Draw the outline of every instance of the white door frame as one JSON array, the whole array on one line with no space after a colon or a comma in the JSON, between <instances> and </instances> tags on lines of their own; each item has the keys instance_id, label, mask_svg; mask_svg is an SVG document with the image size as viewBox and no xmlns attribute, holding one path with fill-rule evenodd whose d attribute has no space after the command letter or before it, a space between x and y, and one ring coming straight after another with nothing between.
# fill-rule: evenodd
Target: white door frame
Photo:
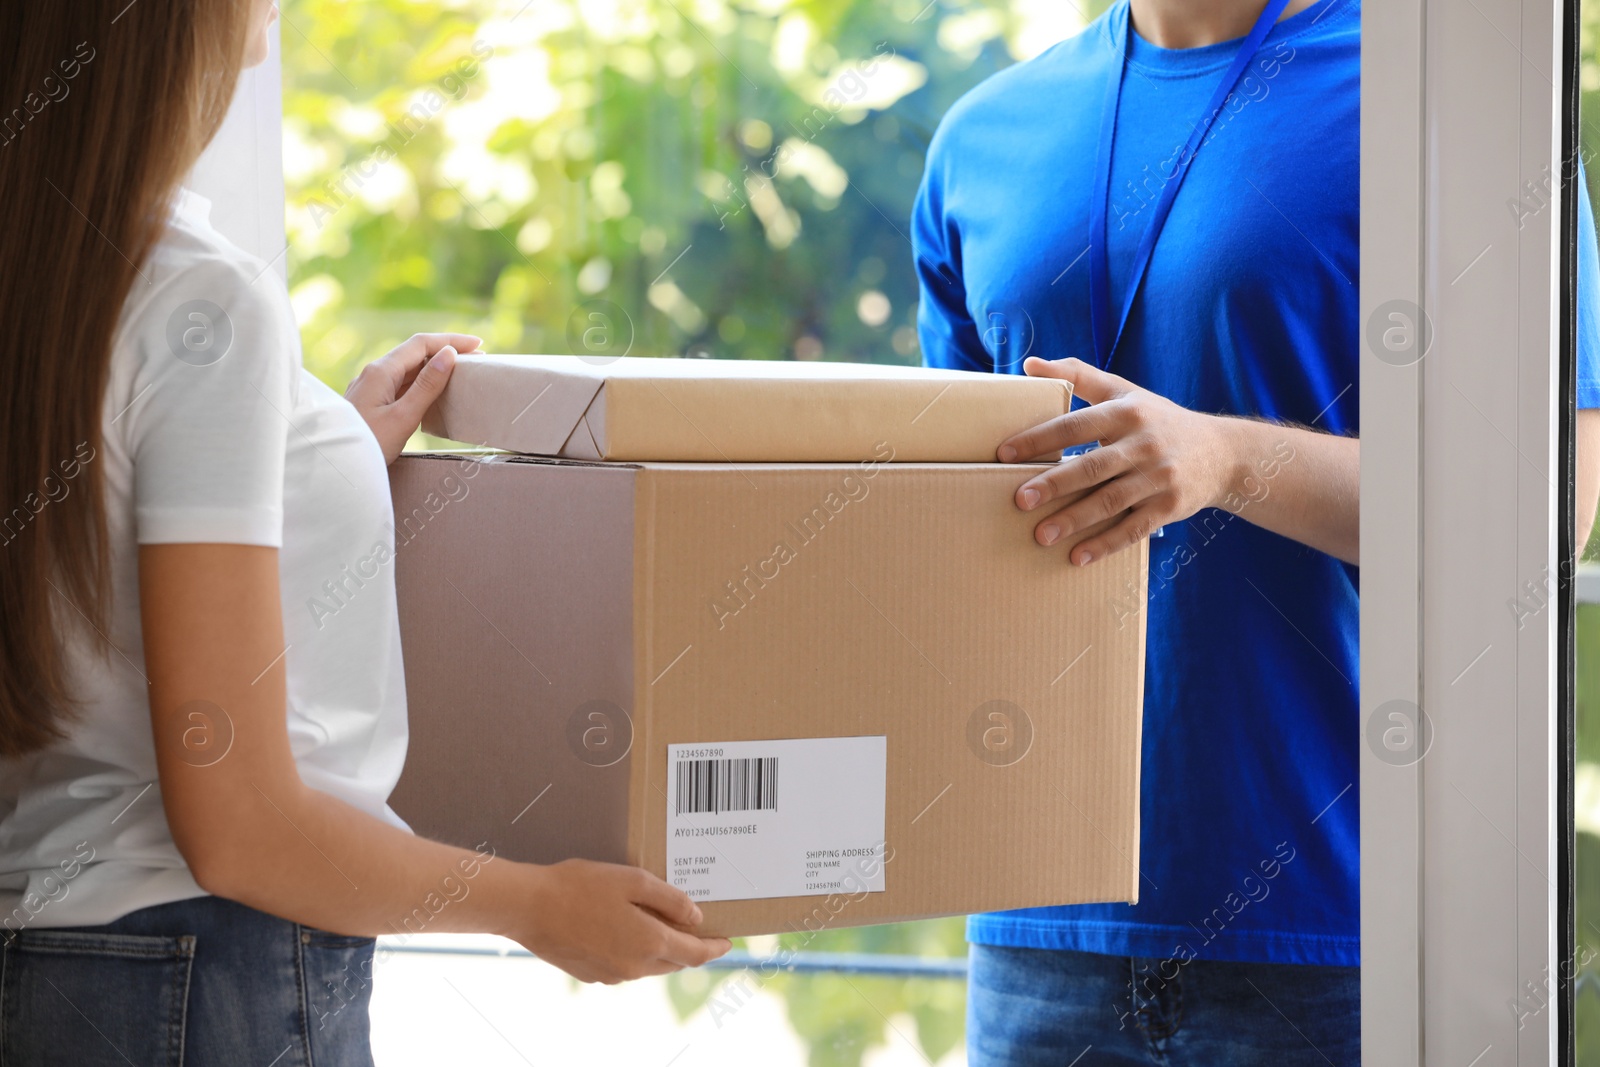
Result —
<instances>
[{"instance_id":1,"label":"white door frame","mask_svg":"<svg viewBox=\"0 0 1600 1067\"><path fill-rule=\"evenodd\" d=\"M1564 16L1554 0L1381 0L1364 8L1362 97L1362 563L1362 758L1361 769L1363 1057L1367 1065L1551 1064L1558 1054L1562 862L1557 848L1563 747L1557 667L1566 601L1556 596L1560 467L1557 462L1562 208L1559 185L1562 128ZM1397 300L1423 307L1414 338L1433 337L1417 362L1404 367L1404 330L1385 338ZM1392 700L1419 705L1411 761L1385 750L1383 736L1406 737L1405 708Z\"/></svg>"}]
</instances>

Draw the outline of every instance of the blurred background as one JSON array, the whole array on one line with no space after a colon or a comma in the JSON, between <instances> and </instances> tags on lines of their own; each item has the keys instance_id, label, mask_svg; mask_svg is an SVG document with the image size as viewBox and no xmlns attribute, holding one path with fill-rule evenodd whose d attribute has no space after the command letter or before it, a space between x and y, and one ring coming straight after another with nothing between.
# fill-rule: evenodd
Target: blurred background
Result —
<instances>
[{"instance_id":1,"label":"blurred background","mask_svg":"<svg viewBox=\"0 0 1600 1067\"><path fill-rule=\"evenodd\" d=\"M340 391L363 364L418 330L467 330L495 351L919 363L908 218L931 135L950 104L987 76L1076 33L1106 0L711 0L282 0L289 283L310 370ZM759 972L701 972L614 989L582 987L535 960L496 955L511 944L483 938L418 938L380 960L372 1013L379 1064L672 1063L840 1066L963 1063L964 983L949 965L965 956L961 918L782 938L783 947L833 954L828 970L760 979ZM779 950L777 937L738 946L761 957Z\"/></svg>"},{"instance_id":2,"label":"blurred background","mask_svg":"<svg viewBox=\"0 0 1600 1067\"><path fill-rule=\"evenodd\" d=\"M1074 33L1106 4L1050 0L742 0L288 0L282 5L290 283L311 369L340 389L361 365L417 329L468 329L502 352L569 353L576 345L632 354L916 363L915 302L907 223L929 139L947 107L986 76Z\"/></svg>"}]
</instances>

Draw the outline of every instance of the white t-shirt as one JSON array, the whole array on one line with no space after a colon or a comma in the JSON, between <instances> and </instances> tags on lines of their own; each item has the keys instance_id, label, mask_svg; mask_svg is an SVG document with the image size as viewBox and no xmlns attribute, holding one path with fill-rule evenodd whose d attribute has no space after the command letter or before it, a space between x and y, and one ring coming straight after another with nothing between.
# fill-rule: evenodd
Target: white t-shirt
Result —
<instances>
[{"instance_id":1,"label":"white t-shirt","mask_svg":"<svg viewBox=\"0 0 1600 1067\"><path fill-rule=\"evenodd\" d=\"M392 567L393 523L385 462L378 444L353 406L302 368L296 324L283 285L267 266L230 243L209 225L209 202L185 190L175 199L170 225L128 297L113 349L98 455L87 443L56 467L63 475L45 496L89 491L88 466L102 464L111 566L110 653L74 641L70 675L83 704L65 740L29 757L0 761L0 928L104 924L140 908L203 895L174 844L163 810L150 721L139 614L137 552L140 543L228 543L278 547L286 646L287 730L303 782L395 825L404 825L386 804L402 768L407 740L406 708ZM225 761L231 729L225 715L203 709L186 738L185 759L202 764Z\"/></svg>"}]
</instances>

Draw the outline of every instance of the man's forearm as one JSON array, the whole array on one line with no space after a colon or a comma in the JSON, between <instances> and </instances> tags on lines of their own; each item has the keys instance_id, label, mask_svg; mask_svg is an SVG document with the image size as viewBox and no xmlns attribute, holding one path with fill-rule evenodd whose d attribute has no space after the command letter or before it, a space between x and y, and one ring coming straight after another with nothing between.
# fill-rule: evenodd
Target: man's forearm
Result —
<instances>
[{"instance_id":1,"label":"man's forearm","mask_svg":"<svg viewBox=\"0 0 1600 1067\"><path fill-rule=\"evenodd\" d=\"M1581 559L1594 525L1597 504L1600 500L1600 409L1583 409L1578 411L1576 421L1575 494L1574 527L1576 556Z\"/></svg>"},{"instance_id":2,"label":"man's forearm","mask_svg":"<svg viewBox=\"0 0 1600 1067\"><path fill-rule=\"evenodd\" d=\"M1235 471L1228 480L1228 492L1218 505L1253 523L1351 563L1359 563L1359 498L1360 470L1359 439L1262 421L1228 418L1223 432L1235 461Z\"/></svg>"}]
</instances>

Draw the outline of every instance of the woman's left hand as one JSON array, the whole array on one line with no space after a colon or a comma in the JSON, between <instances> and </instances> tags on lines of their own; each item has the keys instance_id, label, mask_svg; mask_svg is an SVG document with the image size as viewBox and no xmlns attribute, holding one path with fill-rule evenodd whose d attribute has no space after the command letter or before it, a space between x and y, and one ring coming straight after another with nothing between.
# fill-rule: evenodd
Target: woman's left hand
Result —
<instances>
[{"instance_id":1,"label":"woman's left hand","mask_svg":"<svg viewBox=\"0 0 1600 1067\"><path fill-rule=\"evenodd\" d=\"M1195 412L1075 358L1049 362L1035 357L1024 363L1028 375L1066 379L1074 385L1074 395L1090 405L1011 437L1000 445L996 457L1003 462L1023 462L1048 453L1098 441L1101 447L1067 458L1019 486L1014 500L1023 511L1045 510L1047 516L1035 526L1035 540L1045 546L1082 539L1068 554L1074 564L1083 565L1139 543L1164 524L1185 519L1206 507L1220 506L1237 474L1240 462L1235 432L1243 422ZM1081 538L1091 527L1101 527L1092 537ZM1063 507L1063 498L1077 498Z\"/></svg>"},{"instance_id":2,"label":"woman's left hand","mask_svg":"<svg viewBox=\"0 0 1600 1067\"><path fill-rule=\"evenodd\" d=\"M471 335L438 333L416 335L362 369L346 390L345 396L365 420L380 444L386 463L392 463L448 382L456 354L475 351L482 339Z\"/></svg>"}]
</instances>

